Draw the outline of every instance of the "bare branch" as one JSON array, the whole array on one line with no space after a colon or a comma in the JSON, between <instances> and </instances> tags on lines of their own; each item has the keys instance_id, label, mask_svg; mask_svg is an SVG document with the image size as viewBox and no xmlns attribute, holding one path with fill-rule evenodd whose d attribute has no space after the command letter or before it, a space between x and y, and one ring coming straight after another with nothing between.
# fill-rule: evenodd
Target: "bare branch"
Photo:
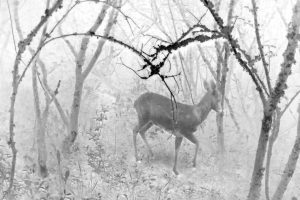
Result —
<instances>
[{"instance_id":1,"label":"bare branch","mask_svg":"<svg viewBox=\"0 0 300 200\"><path fill-rule=\"evenodd\" d=\"M97 48L95 52L86 69L83 71L82 76L83 80L86 78L94 66L98 58L99 57L103 47L106 41L105 39L101 39L98 43L98 44ZM118 12L116 10L112 10L109 17L106 27L104 31L104 36L108 36L111 31L112 28L116 21L118 16ZM120 3L121 5L121 0Z\"/></svg>"},{"instance_id":2,"label":"bare branch","mask_svg":"<svg viewBox=\"0 0 300 200\"><path fill-rule=\"evenodd\" d=\"M285 106L284 108L280 113L280 118L282 116L291 104L299 94L300 92L300 90L298 90L294 95Z\"/></svg>"},{"instance_id":3,"label":"bare branch","mask_svg":"<svg viewBox=\"0 0 300 200\"><path fill-rule=\"evenodd\" d=\"M54 26L50 31L50 32L46 34L46 36L43 41L42 43L43 45L38 47L36 51L36 53L32 56L29 62L29 64L27 64L20 77L18 81L18 85L21 82L27 71L30 65L30 64L33 60L37 54L38 53L37 51L41 51L38 49L41 49L43 46L48 37L52 36L51 35L58 25L62 24L61 23L65 18L74 8L74 7L80 3L80 1L76 1L74 5L68 10L67 11L61 18ZM52 13L51 9L45 11L46 15L46 17L51 10ZM62 0L58 0L56 1L62 2ZM29 45L31 41L27 44L28 45ZM61 6L60 4L59 9ZM35 32L34 36L36 34ZM44 21L43 23L45 23ZM25 41L24 39L23 41ZM43 17L42 18L43 20Z\"/></svg>"},{"instance_id":4,"label":"bare branch","mask_svg":"<svg viewBox=\"0 0 300 200\"><path fill-rule=\"evenodd\" d=\"M157 36L146 34L142 34L145 36L147 36L157 40L161 42L168 43L166 44L171 44L171 42L169 42L161 38L160 38Z\"/></svg>"},{"instance_id":5,"label":"bare branch","mask_svg":"<svg viewBox=\"0 0 300 200\"><path fill-rule=\"evenodd\" d=\"M127 15L121 10L122 2L118 5L115 5L115 4L108 1L102 1L101 3L107 4L108 5L119 12L123 16L129 27L133 35L133 30L129 21L129 20L134 23L134 25L138 28L140 28L137 24L132 18Z\"/></svg>"},{"instance_id":6,"label":"bare branch","mask_svg":"<svg viewBox=\"0 0 300 200\"><path fill-rule=\"evenodd\" d=\"M218 84L218 82L217 75L210 62L206 57L203 51L201 46L199 45L197 45L199 51L202 58L202 59L207 66L213 77Z\"/></svg>"},{"instance_id":7,"label":"bare branch","mask_svg":"<svg viewBox=\"0 0 300 200\"><path fill-rule=\"evenodd\" d=\"M9 13L10 21L11 30L12 32L13 42L15 50L15 52L17 52L16 41L14 32L12 18L10 6L8 0L6 1ZM15 2L16 4L19 2Z\"/></svg>"},{"instance_id":8,"label":"bare branch","mask_svg":"<svg viewBox=\"0 0 300 200\"><path fill-rule=\"evenodd\" d=\"M74 47L71 43L70 41L65 38L63 38L63 39L69 48L71 52L74 56L76 58L78 55ZM63 36L63 33L60 25L58 28L58 31L61 36L62 34Z\"/></svg>"},{"instance_id":9,"label":"bare branch","mask_svg":"<svg viewBox=\"0 0 300 200\"><path fill-rule=\"evenodd\" d=\"M256 0L252 0L253 13L255 29L255 33L258 47L262 61L263 66L265 73L267 83L268 87L268 91L271 92L272 89L270 79L268 67L268 65L266 61L264 52L262 43L261 42L261 37L259 33L259 26L257 16L257 11Z\"/></svg>"},{"instance_id":10,"label":"bare branch","mask_svg":"<svg viewBox=\"0 0 300 200\"><path fill-rule=\"evenodd\" d=\"M149 77L144 77L139 75L136 70L133 69L125 64L122 60L123 59L119 59L121 60L121 63L118 64L122 64L120 65L124 66L135 73L140 79L146 79Z\"/></svg>"}]
</instances>

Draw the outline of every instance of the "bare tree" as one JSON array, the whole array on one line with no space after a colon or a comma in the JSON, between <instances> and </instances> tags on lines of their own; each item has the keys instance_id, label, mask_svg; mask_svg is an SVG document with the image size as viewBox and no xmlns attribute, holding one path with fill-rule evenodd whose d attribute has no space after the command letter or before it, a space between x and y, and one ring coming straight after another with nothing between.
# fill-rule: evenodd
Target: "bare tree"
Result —
<instances>
[{"instance_id":1,"label":"bare tree","mask_svg":"<svg viewBox=\"0 0 300 200\"><path fill-rule=\"evenodd\" d=\"M232 32L233 27L229 25L224 25L223 20L216 11L213 3L209 0L202 0L203 5L207 8L217 25L217 29L211 29L198 22L193 25L189 26L188 30L182 33L175 41L171 42L160 40L159 44L154 46L152 53L147 53L140 49L135 48L114 38L97 34L93 31L89 31L85 33L75 33L62 36L58 38L80 35L91 37L99 37L119 44L127 48L136 54L140 56L143 62L140 70L149 70L148 76L139 76L144 80L157 74L167 86L165 79L173 76L167 76L161 73L160 69L164 66L171 53L194 42L201 43L221 38L225 39L228 43L230 49L242 68L247 72L254 84L259 94L264 110L260 134L253 173L249 192L248 199L258 199L260 195L261 183L263 175L263 164L265 156L269 133L272 125L272 119L278 105L278 103L287 87L286 85L287 79L291 72L291 68L294 62L295 51L298 44L299 26L300 21L299 19L300 1L298 0L295 7L291 24L288 31L288 44L284 53L284 59L281 65L281 70L279 74L274 88L270 87L268 81L265 83L258 73L254 65L257 59L250 56L242 49L237 40L233 37ZM73 114L70 119L75 121L69 126L68 135L64 142L67 152L75 140L78 133L78 119L80 104L81 93L86 70L82 71L82 67L84 63L85 50L89 40L85 37L83 38L81 48L83 51L78 53L76 72L76 80L73 105L72 104ZM262 49L262 44L257 40L258 45ZM268 77L268 71L264 70L265 76ZM52 37L48 42L58 39ZM256 31L257 38L259 38L259 32ZM259 54L265 54L261 49ZM263 61L263 67L267 64ZM138 75L138 72L131 69Z\"/></svg>"},{"instance_id":2,"label":"bare tree","mask_svg":"<svg viewBox=\"0 0 300 200\"><path fill-rule=\"evenodd\" d=\"M62 0L57 0L47 11L42 17L38 24L35 26L25 39L19 42L18 47L17 53L14 62L13 71L12 76L13 74L12 89L13 87L11 98L10 108L9 133L9 139L8 143L12 151L12 163L10 175L10 179L9 186L6 192L7 195L9 199L12 198L12 191L15 172L15 171L17 152L15 145L14 137L15 135L14 129L15 125L15 106L16 98L19 86L22 79L25 74L26 71L23 72L21 76L20 77L19 69L19 65L21 61L21 57L22 55L25 51L27 46L31 43L32 39L36 36L37 33L41 28L48 20L53 13L62 6Z\"/></svg>"},{"instance_id":3,"label":"bare tree","mask_svg":"<svg viewBox=\"0 0 300 200\"><path fill-rule=\"evenodd\" d=\"M71 109L69 122L68 127L68 133L67 137L63 140L63 152L65 153L70 151L70 146L74 143L76 138L78 134L78 122L80 110L80 106L83 86L85 80L95 65L96 62L101 53L106 40L99 40L97 48L92 58L87 65L87 66L83 71L84 62L85 64L86 51L91 37L87 35L83 37L80 47L78 54L77 52L76 60L75 81L75 85L72 104ZM112 1L104 4L96 20L92 26L87 32L87 34L94 34L103 22L103 21L110 6L114 7L119 8L121 4L121 0ZM104 35L105 37L109 36L111 30L116 21L118 14L118 10L113 8L110 13L108 21L104 31ZM70 49L75 49L74 47Z\"/></svg>"},{"instance_id":4,"label":"bare tree","mask_svg":"<svg viewBox=\"0 0 300 200\"><path fill-rule=\"evenodd\" d=\"M217 137L219 152L220 153L222 154L225 150L224 133L224 109L225 95L226 81L227 73L229 69L228 66L228 62L230 54L230 48L227 42L224 43L222 48L221 44L217 42L215 43L217 55L217 71L216 76L220 93L220 103L221 107L219 112L218 112L216 117L218 130L218 137ZM227 17L227 26L232 26L233 11L236 4L236 0L231 0L229 4L229 9ZM224 47L224 57L222 51L222 50ZM230 105L229 102L228 105Z\"/></svg>"},{"instance_id":5,"label":"bare tree","mask_svg":"<svg viewBox=\"0 0 300 200\"><path fill-rule=\"evenodd\" d=\"M272 122L272 118L275 111L278 103L280 99L284 94L285 89L287 88L286 83L288 77L291 73L291 67L294 62L295 51L297 47L298 43L297 34L299 34L300 18L300 1L298 0L294 8L293 13L291 24L289 28L287 37L288 43L286 49L284 53L284 59L281 65L281 70L279 74L277 79L276 84L269 97L267 103L264 107L264 114L262 122L261 131L258 143L255 162L248 197L249 200L255 199L259 199L260 194L261 182L263 175L264 167L263 169L263 164L265 156L268 139L269 132L271 128Z\"/></svg>"},{"instance_id":6,"label":"bare tree","mask_svg":"<svg viewBox=\"0 0 300 200\"><path fill-rule=\"evenodd\" d=\"M50 98L48 94L46 92L45 95L45 101L46 103L44 111L42 113L41 110L40 99L38 89L38 75L37 60L33 63L33 64L31 68L32 74L32 85L33 89L34 103L36 122L35 133L36 131L36 140L38 156L38 169L39 173L42 177L46 177L48 175L47 162L47 148L45 138L46 128L49 111L50 102ZM45 25L43 30L42 33L40 43L39 45L41 45L44 37L45 37L47 29L47 25ZM50 1L48 0L46 9L48 9ZM37 55L36 59L40 59ZM46 79L43 80L46 81Z\"/></svg>"},{"instance_id":7,"label":"bare tree","mask_svg":"<svg viewBox=\"0 0 300 200\"><path fill-rule=\"evenodd\" d=\"M45 70L42 70L43 77L42 82L39 78L39 83L47 84L47 72L45 69L45 65L40 59L38 55L35 61L32 66L32 85L33 89L34 103L36 122L35 128L38 159L38 172L41 177L45 177L48 175L47 162L47 148L45 136L48 117L49 112L49 108L51 101L50 97L46 91L44 92L45 96L45 107L42 113L41 110L40 99L38 89L38 68L37 63ZM21 29L19 18L19 12L18 8L19 2L16 0L14 4L14 18L18 35L21 41L24 39ZM42 43L47 31L47 24L45 24L42 33L40 41L38 46L42 45ZM49 9L50 1L48 0L46 3L46 9ZM29 50L32 55L35 52L33 48L29 47Z\"/></svg>"},{"instance_id":8,"label":"bare tree","mask_svg":"<svg viewBox=\"0 0 300 200\"><path fill-rule=\"evenodd\" d=\"M280 108L277 108L274 114L273 119L272 129L270 137L268 144L267 154L266 165L265 184L265 191L266 199L268 200L270 199L269 194L269 176L271 161L273 146L278 136L280 129L281 123L281 119L284 114L300 92L300 91L299 91L295 93L295 94L286 105L282 111L281 110Z\"/></svg>"},{"instance_id":9,"label":"bare tree","mask_svg":"<svg viewBox=\"0 0 300 200\"><path fill-rule=\"evenodd\" d=\"M262 102L264 109L264 114L261 127L261 131L257 149L256 156L248 198L249 199L258 199L260 195L261 183L263 175L263 162L265 157L269 131L270 131L272 123L272 117L280 99L283 95L286 88L287 88L286 83L288 77L291 73L291 68L294 62L295 50L298 44L297 36L299 31L300 1L297 1L294 10L291 25L288 31L288 37L287 35L288 43L284 55L284 60L281 66L281 70L278 76L278 78L274 87L272 90L271 94L269 94L265 85L262 81L253 67L253 59L244 51L240 47L237 40L232 37L230 27L224 25L223 20L216 11L212 2L208 0L202 0L202 3L207 7L214 19L218 25L220 31L227 40L228 41L232 51L239 63L246 71L256 86ZM246 57L246 62L242 56L242 55ZM269 95L267 99L265 95Z\"/></svg>"},{"instance_id":10,"label":"bare tree","mask_svg":"<svg viewBox=\"0 0 300 200\"><path fill-rule=\"evenodd\" d=\"M291 74L291 68L294 62L295 51L298 44L299 20L300 15L299 11L300 7L300 1L297 1L295 6L291 23L291 26L289 27L287 39L288 39L288 44L285 51L283 63L281 65L281 70L275 85L271 92L269 92L265 84L257 73L257 69L254 68L254 64L256 60L251 58L244 50L242 50L238 42L231 34L231 26L224 26L223 20L216 11L212 2L208 0L202 0L203 5L207 8L218 25L219 31L209 29L203 25L196 24L181 36L178 40L171 44L161 45L155 48L156 52L152 56L156 59L159 53L166 51L170 52L175 50L192 42L204 42L213 39L217 39L219 32L227 40L234 55L241 66L249 75L256 87L261 99L264 109L263 117L257 151L248 198L249 199L258 199L260 195L261 183L263 175L263 163L265 156L269 132L271 128L273 115L277 107L278 103L287 87L286 84L288 76ZM190 39L181 41L192 29L199 26L203 29L202 31L210 32L214 33L213 37L196 36L197 39ZM169 54L161 60L164 61ZM161 63L158 67L162 66Z\"/></svg>"}]
</instances>

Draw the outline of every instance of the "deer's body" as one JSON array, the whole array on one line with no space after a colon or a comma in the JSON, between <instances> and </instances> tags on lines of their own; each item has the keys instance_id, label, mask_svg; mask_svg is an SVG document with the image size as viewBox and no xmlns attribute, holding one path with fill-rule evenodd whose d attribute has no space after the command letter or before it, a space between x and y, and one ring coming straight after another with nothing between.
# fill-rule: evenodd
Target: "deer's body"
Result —
<instances>
[{"instance_id":1,"label":"deer's body","mask_svg":"<svg viewBox=\"0 0 300 200\"><path fill-rule=\"evenodd\" d=\"M176 136L175 143L175 160L173 170L175 174L178 174L177 169L177 159L178 153L183 137L187 138L190 141L196 145L196 147L193 162L193 166L196 167L196 158L199 145L198 141L193 133L197 130L198 125L200 125L207 117L211 109L217 110L218 108L217 93L216 88L214 83L212 82L210 86L205 81L205 87L207 92L201 100L197 105L190 105L179 103L177 101L177 109L176 109L173 101L173 107L170 99L164 96L154 93L148 92L143 94L134 102L134 106L137 112L138 118L138 123L133 131L133 139L136 159L138 160L137 156L136 139L137 133L139 133L143 139L148 149L150 154L153 155L150 147L145 136L145 132L154 124L170 132Z\"/></svg>"}]
</instances>

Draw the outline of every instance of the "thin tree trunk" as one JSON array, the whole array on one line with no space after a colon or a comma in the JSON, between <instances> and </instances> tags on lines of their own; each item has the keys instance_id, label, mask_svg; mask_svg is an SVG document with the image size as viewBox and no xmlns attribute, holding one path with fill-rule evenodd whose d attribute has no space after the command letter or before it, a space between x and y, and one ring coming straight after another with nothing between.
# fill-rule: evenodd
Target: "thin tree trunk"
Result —
<instances>
[{"instance_id":1,"label":"thin tree trunk","mask_svg":"<svg viewBox=\"0 0 300 200\"><path fill-rule=\"evenodd\" d=\"M76 138L78 134L78 124L80 107L82 92L83 86L83 82L81 74L81 72L79 72L79 69L76 69L76 74L75 87L73 96L73 100L71 108L70 118L69 123L70 121L69 128L69 134L65 139L63 145L63 153L70 153L70 148L73 143L74 143Z\"/></svg>"},{"instance_id":2,"label":"thin tree trunk","mask_svg":"<svg viewBox=\"0 0 300 200\"><path fill-rule=\"evenodd\" d=\"M218 65L217 72L217 79L219 83L220 99L220 103L221 107L219 112L217 114L217 118L216 116L217 121L218 133L218 141L219 153L223 153L225 151L224 130L224 107L226 82L227 73L229 69L228 68L228 60L230 55L230 51L228 43L224 42L224 49L225 53L224 54L224 59L221 52L216 54L218 54L218 62L217 67ZM235 6L236 0L231 0L229 5L229 9L227 19L227 26L231 26L231 23L233 12ZM221 51L221 47L216 42L217 51Z\"/></svg>"},{"instance_id":3,"label":"thin tree trunk","mask_svg":"<svg viewBox=\"0 0 300 200\"><path fill-rule=\"evenodd\" d=\"M35 129L36 135L37 148L38 158L39 173L42 177L46 177L48 173L46 162L47 162L47 153L45 139L45 124L42 119L41 114L40 105L40 101L37 84L37 68L36 64L33 64L32 69L32 83L34 100L34 104L36 119L36 131Z\"/></svg>"},{"instance_id":4,"label":"thin tree trunk","mask_svg":"<svg viewBox=\"0 0 300 200\"><path fill-rule=\"evenodd\" d=\"M297 36L299 34L300 14L300 0L298 0L293 10L293 14L291 26L289 28L287 37L288 41L287 47L283 55L284 56L284 60L281 66L281 70L278 76L277 80L276 85L269 98L264 108L264 114L262 122L261 130L257 148L256 155L249 192L248 196L248 200L256 200L260 198L261 183L263 176L264 169L263 166L269 134L270 129L272 124L272 117L280 99L284 94L285 89L287 88L286 84L288 76L291 74L291 69L292 65L295 61L295 51L298 45L298 41Z\"/></svg>"},{"instance_id":5,"label":"thin tree trunk","mask_svg":"<svg viewBox=\"0 0 300 200\"><path fill-rule=\"evenodd\" d=\"M65 155L70 152L70 148L73 143L74 143L76 138L78 134L78 124L80 107L82 92L83 84L84 82L82 74L83 67L85 60L85 56L88 45L90 40L89 36L85 36L82 40L81 42L79 54L78 52L76 60L75 79L75 84L72 104L71 109L69 124L67 137L64 139L63 144L63 154ZM91 28L89 29L87 33L93 32L95 33L102 23L109 7L108 4L104 4L95 22Z\"/></svg>"},{"instance_id":6,"label":"thin tree trunk","mask_svg":"<svg viewBox=\"0 0 300 200\"><path fill-rule=\"evenodd\" d=\"M281 179L274 194L272 198L272 200L280 200L283 198L284 192L285 192L290 181L294 173L299 156L300 150L300 103L298 106L298 118L297 133L293 148L289 156L288 162L287 162L283 173L281 177Z\"/></svg>"},{"instance_id":7,"label":"thin tree trunk","mask_svg":"<svg viewBox=\"0 0 300 200\"><path fill-rule=\"evenodd\" d=\"M217 77L216 73L213 69L211 64L205 56L203 51L200 45L196 46L198 47L200 54L203 60L207 66L212 75L216 82L217 82ZM226 105L227 104L230 114L231 117L238 131L240 130L240 128L235 116L231 105L230 106L230 102L229 99L225 96L224 95L225 101Z\"/></svg>"},{"instance_id":8,"label":"thin tree trunk","mask_svg":"<svg viewBox=\"0 0 300 200\"><path fill-rule=\"evenodd\" d=\"M240 131L240 127L234 114L234 113L233 109L230 103L228 98L225 96L225 101L227 105L231 118L235 125L237 129L238 134Z\"/></svg>"},{"instance_id":9,"label":"thin tree trunk","mask_svg":"<svg viewBox=\"0 0 300 200\"><path fill-rule=\"evenodd\" d=\"M103 39L99 41L97 49L93 56L91 60L83 72L83 67L85 60L85 56L88 45L90 40L89 36L85 36L82 40L79 53L78 52L76 60L75 83L75 87L73 96L73 100L71 108L70 121L68 132L69 133L63 142L63 154L66 155L66 153L70 152L70 148L75 141L78 134L78 124L80 109L83 85L86 78L91 71L95 64L102 51L103 45L105 44L105 40ZM109 7L109 4L104 4L94 24L87 33L96 32L102 23ZM105 36L108 36L113 26L116 21L118 10L112 10L107 24L104 33ZM121 0L119 2L118 0L114 3L120 6L121 4Z\"/></svg>"},{"instance_id":10,"label":"thin tree trunk","mask_svg":"<svg viewBox=\"0 0 300 200\"><path fill-rule=\"evenodd\" d=\"M38 172L41 177L47 177L48 173L46 162L47 162L47 152L45 138L45 134L48 115L48 109L50 102L48 95L45 92L46 107L42 117L40 106L40 100L38 91L37 76L37 62L40 66L45 64L39 59L39 55L37 55L35 61L32 66L32 82L34 101L34 105L36 121L35 129L36 135L37 149L38 159L37 163L39 167ZM19 18L19 9L18 11L19 2L15 0L14 7L14 19L16 27L17 32L20 40L24 39L21 29ZM41 46L47 30L47 23L43 29L40 41L39 46ZM29 51L33 56L36 52L29 46ZM50 0L47 0L46 5L46 9L49 9L50 4ZM48 80L44 72L43 75L43 81L44 83Z\"/></svg>"},{"instance_id":11,"label":"thin tree trunk","mask_svg":"<svg viewBox=\"0 0 300 200\"><path fill-rule=\"evenodd\" d=\"M281 118L285 112L289 107L291 104L300 93L300 89L299 91L294 94L294 95L289 101L283 109L281 112L279 108L276 109L276 112L274 116L274 120L272 129L272 133L270 137L268 146L267 155L266 167L265 184L265 191L266 199L268 200L270 199L269 192L269 174L271 162L272 151L274 143L276 140L278 136L279 131L281 122Z\"/></svg>"},{"instance_id":12,"label":"thin tree trunk","mask_svg":"<svg viewBox=\"0 0 300 200\"><path fill-rule=\"evenodd\" d=\"M269 175L271 163L272 152L274 143L276 140L277 139L280 128L280 119L281 117L279 108L278 110L277 108L276 113L274 119L272 130L272 133L269 140L267 154L266 167L265 184L265 191L266 199L268 200L270 199L269 192Z\"/></svg>"},{"instance_id":13,"label":"thin tree trunk","mask_svg":"<svg viewBox=\"0 0 300 200\"><path fill-rule=\"evenodd\" d=\"M220 105L222 106L218 109L220 109L217 113L216 115L217 129L218 130L217 135L217 140L218 154L222 155L225 151L224 138L223 124L224 106L224 100L222 104L222 100L223 98L222 96L224 93L222 91L221 78L221 74L224 60L222 56L222 47L219 42L215 41L215 46L217 54L217 65L216 74L218 91L220 91L219 96L220 101L221 99Z\"/></svg>"},{"instance_id":14,"label":"thin tree trunk","mask_svg":"<svg viewBox=\"0 0 300 200\"><path fill-rule=\"evenodd\" d=\"M47 22L49 18L57 9L61 7L63 1L61 0L57 0L44 16L43 15L41 19L39 22L25 39L19 42L17 55L16 56L14 62L12 76L13 81L12 82L12 87L11 102L9 112L10 112L9 127L9 139L8 143L11 149L12 153L12 165L10 175L10 180L8 188L6 192L8 198L12 198L12 191L14 179L16 163L17 151L15 145L14 137L15 135L14 129L15 125L15 107L16 97L18 90L19 85L22 77L20 77L19 72L19 65L21 61L22 54L25 52L26 48L31 42L32 40L43 25Z\"/></svg>"},{"instance_id":15,"label":"thin tree trunk","mask_svg":"<svg viewBox=\"0 0 300 200\"><path fill-rule=\"evenodd\" d=\"M261 187L261 181L263 177L263 170L264 172L263 164L265 156L268 138L268 134L270 130L272 122L272 115L264 113L259 140L257 149L256 154L255 162L253 171L252 176L248 198L248 200L255 200L259 199Z\"/></svg>"},{"instance_id":16,"label":"thin tree trunk","mask_svg":"<svg viewBox=\"0 0 300 200\"><path fill-rule=\"evenodd\" d=\"M49 98L47 94L45 94L46 106L45 110L42 115L41 113L39 96L37 84L37 73L38 75L37 67L37 60L39 59L39 55L37 55L36 60L36 62L33 63L32 68L32 82L34 98L34 104L36 116L36 140L37 144L38 162L39 169L38 170L39 175L44 178L47 177L48 173L47 164L47 149L45 135L46 131L46 127L48 116L48 108L50 103ZM43 40L46 34L47 30L47 24L46 24L43 29L40 41L39 43L39 47L43 44ZM47 0L46 7L46 9L49 9L50 4L50 0ZM43 74L44 78L44 82L47 81L44 72Z\"/></svg>"}]
</instances>

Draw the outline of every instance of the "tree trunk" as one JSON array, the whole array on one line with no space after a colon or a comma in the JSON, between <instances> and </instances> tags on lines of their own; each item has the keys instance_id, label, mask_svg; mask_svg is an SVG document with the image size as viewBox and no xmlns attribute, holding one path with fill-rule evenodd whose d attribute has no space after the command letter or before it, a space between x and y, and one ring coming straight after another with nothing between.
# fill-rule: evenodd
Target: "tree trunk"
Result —
<instances>
[{"instance_id":1,"label":"tree trunk","mask_svg":"<svg viewBox=\"0 0 300 200\"><path fill-rule=\"evenodd\" d=\"M223 153L225 151L224 132L224 106L225 96L226 80L228 69L228 59L230 55L230 52L229 47L227 43L225 43L225 52L224 59L222 65L221 75L220 80L220 88L219 86L220 94L220 98L221 96L220 103L221 107L219 112L217 114L217 119L218 135L218 139L219 153ZM228 12L232 13L232 10ZM231 0L233 1L235 0Z\"/></svg>"},{"instance_id":2,"label":"tree trunk","mask_svg":"<svg viewBox=\"0 0 300 200\"><path fill-rule=\"evenodd\" d=\"M274 194L272 198L272 200L281 200L294 173L299 156L300 150L300 105L299 103L298 110L298 118L297 133L293 148L290 154L288 161L286 165L280 181Z\"/></svg>"},{"instance_id":3,"label":"tree trunk","mask_svg":"<svg viewBox=\"0 0 300 200\"><path fill-rule=\"evenodd\" d=\"M249 192L248 199L251 200L255 200L259 199L260 194L261 182L263 175L264 170L263 165L264 160L266 152L268 137L272 122L272 115L267 114L265 113L263 117L260 135L257 149L256 153L256 157L252 176L252 179Z\"/></svg>"},{"instance_id":4,"label":"tree trunk","mask_svg":"<svg viewBox=\"0 0 300 200\"><path fill-rule=\"evenodd\" d=\"M298 43L297 36L299 32L300 16L300 0L298 0L293 10L293 15L291 24L289 28L287 37L288 41L287 47L283 55L284 57L283 63L281 65L281 70L278 76L275 87L270 96L264 108L264 114L262 122L261 130L257 148L255 162L248 196L248 200L256 200L260 198L261 182L263 175L264 168L263 166L269 134L270 129L272 124L272 117L274 112L277 107L279 101L287 87L286 84L288 76L291 74L291 68L295 61L295 51L297 47Z\"/></svg>"},{"instance_id":5,"label":"tree trunk","mask_svg":"<svg viewBox=\"0 0 300 200\"><path fill-rule=\"evenodd\" d=\"M47 164L47 148L45 139L46 127L48 115L48 110L50 102L49 98L47 93L45 91L45 100L46 104L45 111L42 116L40 105L40 100L38 91L37 80L37 62L34 62L32 66L32 84L33 90L34 102L36 121L36 131L35 129L36 135L37 150L38 156L38 172L40 176L44 178L47 177L48 173ZM39 44L39 48L43 43L43 40L46 34L47 30L47 24L46 24L43 29ZM47 83L47 74L43 73L43 83ZM50 0L47 0L46 5L46 9L49 9L50 4ZM29 47L30 52L33 54L34 50ZM39 60L39 55L36 56L36 61ZM18 12L15 14L18 15ZM16 9L17 11L17 7L16 5ZM15 23L19 25L17 22ZM19 34L21 35L21 31Z\"/></svg>"},{"instance_id":6,"label":"tree trunk","mask_svg":"<svg viewBox=\"0 0 300 200\"><path fill-rule=\"evenodd\" d=\"M70 118L69 122L70 122L68 130L69 134L64 140L63 143L63 153L70 153L70 148L75 141L76 138L78 134L78 123L80 107L82 92L83 86L83 82L81 76L81 72L79 75L79 72L76 76L74 93L73 96L73 100L71 108Z\"/></svg>"},{"instance_id":7,"label":"tree trunk","mask_svg":"<svg viewBox=\"0 0 300 200\"><path fill-rule=\"evenodd\" d=\"M40 21L39 22L32 30L28 36L23 40L19 42L17 54L14 61L12 76L12 90L9 113L10 111L9 128L9 138L8 145L10 146L12 153L12 165L10 174L9 185L7 189L6 193L9 199L13 198L12 195L12 191L15 172L16 162L17 150L16 150L14 138L15 134L14 130L15 124L15 105L18 88L23 77L21 76L20 78L19 69L19 65L21 61L21 58L26 49L26 47L30 44L32 40L43 25L47 22L49 18L56 10L62 6L62 0L57 0L44 16L42 16Z\"/></svg>"},{"instance_id":8,"label":"tree trunk","mask_svg":"<svg viewBox=\"0 0 300 200\"><path fill-rule=\"evenodd\" d=\"M103 46L106 40L102 39L99 41L97 49L88 65L84 71L83 68L85 61L85 56L88 45L90 40L89 36L85 36L82 40L79 53L77 54L76 63L76 70L75 74L76 74L75 86L72 105L69 123L70 122L68 130L68 136L64 139L62 148L63 150L63 154L65 155L70 152L70 148L75 141L78 134L78 124L80 109L81 100L83 85L86 78L90 73L102 51ZM96 32L102 23L109 7L109 4L104 4L94 24L87 33ZM104 36L108 36L112 28L116 21L118 10L116 9L112 9L106 26L104 32ZM117 0L112 3L116 6L121 6L121 0Z\"/></svg>"},{"instance_id":9,"label":"tree trunk","mask_svg":"<svg viewBox=\"0 0 300 200\"><path fill-rule=\"evenodd\" d=\"M272 133L269 140L267 154L266 167L265 184L265 191L266 199L268 200L270 199L269 194L269 174L271 163L272 152L274 143L276 140L278 136L279 130L280 130L281 114L279 109L277 109L274 117L274 121L272 127Z\"/></svg>"},{"instance_id":10,"label":"tree trunk","mask_svg":"<svg viewBox=\"0 0 300 200\"><path fill-rule=\"evenodd\" d=\"M229 46L227 42L225 42L223 46L224 48L224 58L222 55L222 50L221 46L217 43L216 42L217 55L218 59L216 60L218 61L217 68L217 79L220 85L219 87L220 95L220 103L221 107L219 113L218 111L216 120L217 118L218 135L217 139L218 141L219 153L223 153L225 151L224 132L224 104L226 92L225 94L226 83L226 79L228 70L228 60L230 55L230 51ZM229 9L227 19L227 26L231 25L232 16L233 14L233 10L235 6L236 0L231 0L229 5Z\"/></svg>"},{"instance_id":11,"label":"tree trunk","mask_svg":"<svg viewBox=\"0 0 300 200\"><path fill-rule=\"evenodd\" d=\"M222 155L223 154L225 150L224 139L223 122L224 108L224 103L222 103L222 99L223 99L222 95L224 94L222 91L223 88L221 84L221 77L222 67L224 67L224 61L222 55L222 47L219 42L215 41L215 46L217 54L217 67L216 71L217 85L219 92L220 90L219 97L220 101L221 99L220 105L222 106L218 109L220 109L217 113L216 115L217 129L218 130L217 135L217 144L218 154Z\"/></svg>"},{"instance_id":12,"label":"tree trunk","mask_svg":"<svg viewBox=\"0 0 300 200\"><path fill-rule=\"evenodd\" d=\"M41 114L40 105L40 101L37 84L37 68L36 64L33 64L32 69L32 83L34 100L34 104L36 121L36 125L35 129L36 135L37 148L38 158L38 164L39 168L38 170L41 177L45 177L48 175L47 164L46 166L47 158L47 153L45 139L45 124L42 119Z\"/></svg>"}]
</instances>

